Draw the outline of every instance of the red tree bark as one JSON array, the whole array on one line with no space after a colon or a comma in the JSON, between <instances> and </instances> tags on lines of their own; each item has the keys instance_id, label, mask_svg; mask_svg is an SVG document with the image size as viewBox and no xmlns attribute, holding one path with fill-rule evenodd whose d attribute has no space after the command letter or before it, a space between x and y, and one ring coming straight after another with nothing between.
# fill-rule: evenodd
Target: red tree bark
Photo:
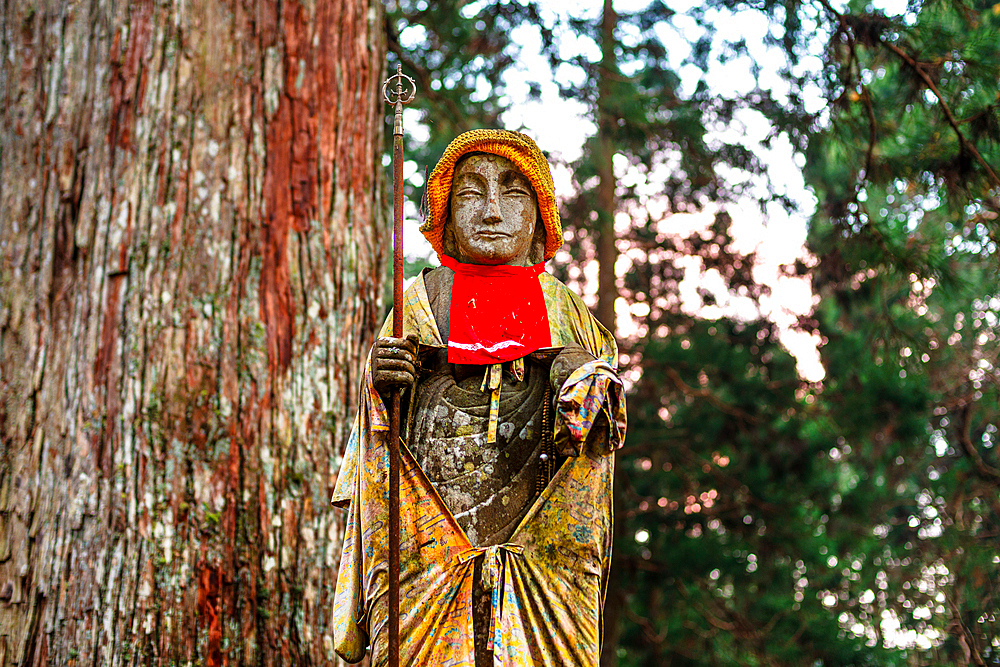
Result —
<instances>
[{"instance_id":1,"label":"red tree bark","mask_svg":"<svg viewBox=\"0 0 1000 667\"><path fill-rule=\"evenodd\" d=\"M339 555L339 518L328 502L355 407L357 373L381 315L388 241L380 160L384 111L379 95L386 49L378 0L87 2L5 2L0 33L0 599L0 665L335 664L329 620Z\"/></svg>"}]
</instances>

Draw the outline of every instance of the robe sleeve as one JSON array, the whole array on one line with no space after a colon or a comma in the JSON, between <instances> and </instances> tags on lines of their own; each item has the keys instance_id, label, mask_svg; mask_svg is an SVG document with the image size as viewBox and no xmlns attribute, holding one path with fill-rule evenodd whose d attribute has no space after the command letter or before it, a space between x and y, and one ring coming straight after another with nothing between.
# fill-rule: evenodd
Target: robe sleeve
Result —
<instances>
[{"instance_id":1,"label":"robe sleeve","mask_svg":"<svg viewBox=\"0 0 1000 667\"><path fill-rule=\"evenodd\" d=\"M372 430L387 430L389 421L387 408L373 385L369 352L362 379L359 400L359 411L354 422L345 450L332 497L331 503L339 507L346 507L355 495L357 484L357 477L363 441L367 440L366 433Z\"/></svg>"},{"instance_id":2,"label":"robe sleeve","mask_svg":"<svg viewBox=\"0 0 1000 667\"><path fill-rule=\"evenodd\" d=\"M344 538L334 598L334 649L347 663L356 663L364 658L369 643L365 615L368 597L364 585L365 557L362 518L364 500L362 491L364 468L363 462L375 432L388 430L388 410L373 386L370 364L366 362L361 388L358 413L350 435L332 499L334 504L348 509Z\"/></svg>"},{"instance_id":3,"label":"robe sleeve","mask_svg":"<svg viewBox=\"0 0 1000 667\"><path fill-rule=\"evenodd\" d=\"M562 385L556 401L557 408L555 424L557 445L563 455L587 453L592 456L605 456L620 448L625 440L626 420L624 386L615 369L603 359L598 358L577 368Z\"/></svg>"},{"instance_id":4,"label":"robe sleeve","mask_svg":"<svg viewBox=\"0 0 1000 667\"><path fill-rule=\"evenodd\" d=\"M366 616L373 593L368 560L372 546L365 543L364 526L372 510L371 499L365 495L370 492L370 470L365 468L378 438L377 433L389 431L389 417L387 407L374 387L370 351L366 361L359 391L358 412L347 443L331 500L334 505L347 508L347 518L334 600L334 649L346 662L355 663L364 659L370 639L368 635L369 620ZM416 332L422 344L440 344L440 337L428 303L422 276L407 291L404 297L404 335ZM390 312L380 331L379 336L391 335L392 313Z\"/></svg>"},{"instance_id":5,"label":"robe sleeve","mask_svg":"<svg viewBox=\"0 0 1000 667\"><path fill-rule=\"evenodd\" d=\"M360 503L355 502L350 504L336 585L334 603L334 649L339 656L349 663L361 662L366 653L368 642L363 615L365 604L365 597L362 585L363 556Z\"/></svg>"}]
</instances>

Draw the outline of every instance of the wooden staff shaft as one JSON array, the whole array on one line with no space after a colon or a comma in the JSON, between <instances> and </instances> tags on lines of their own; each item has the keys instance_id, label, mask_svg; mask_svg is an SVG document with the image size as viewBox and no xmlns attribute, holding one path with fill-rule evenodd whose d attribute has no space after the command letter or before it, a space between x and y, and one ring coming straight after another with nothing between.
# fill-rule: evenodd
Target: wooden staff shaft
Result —
<instances>
[{"instance_id":1,"label":"wooden staff shaft","mask_svg":"<svg viewBox=\"0 0 1000 667\"><path fill-rule=\"evenodd\" d=\"M399 667L399 532L400 528L399 511L400 429L401 389L392 389L389 440L389 557L388 561L389 591L389 609L388 613L389 633L389 667ZM402 181L402 137L397 134L394 138L393 165L395 190L394 198L393 337L402 338L402 210L403 204Z\"/></svg>"},{"instance_id":2,"label":"wooden staff shaft","mask_svg":"<svg viewBox=\"0 0 1000 667\"><path fill-rule=\"evenodd\" d=\"M389 457L388 588L388 667L399 667L400 650L399 637L400 520L399 513L400 435L401 390L397 388L391 392L389 443ZM403 140L402 131L403 79L401 68L397 67L393 138L393 187L394 209L393 242L393 338L403 337L403 257L402 253L403 195Z\"/></svg>"}]
</instances>

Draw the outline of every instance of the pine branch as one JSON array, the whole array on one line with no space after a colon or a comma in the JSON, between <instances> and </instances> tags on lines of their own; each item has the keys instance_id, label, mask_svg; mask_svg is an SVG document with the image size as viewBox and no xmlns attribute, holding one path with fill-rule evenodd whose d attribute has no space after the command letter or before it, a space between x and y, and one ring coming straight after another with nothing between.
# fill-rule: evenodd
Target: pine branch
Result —
<instances>
[{"instance_id":1,"label":"pine branch","mask_svg":"<svg viewBox=\"0 0 1000 667\"><path fill-rule=\"evenodd\" d=\"M1000 485L1000 471L985 462L969 436L970 418L973 404L970 400L960 410L960 421L957 428L959 441L967 456L971 459L976 470L981 477L996 484Z\"/></svg>"},{"instance_id":2,"label":"pine branch","mask_svg":"<svg viewBox=\"0 0 1000 667\"><path fill-rule=\"evenodd\" d=\"M730 405L721 400L710 389L696 389L687 384L673 368L667 367L663 370L675 386L684 394L696 398L704 399L721 411L725 413L738 418L748 423L753 424L758 422L757 418L740 409Z\"/></svg>"},{"instance_id":3,"label":"pine branch","mask_svg":"<svg viewBox=\"0 0 1000 667\"><path fill-rule=\"evenodd\" d=\"M955 132L960 143L979 163L989 176L995 186L1000 187L1000 177L981 155L975 146L962 132L960 126L949 106L931 78L923 69L918 61L893 43L883 40L882 44L895 54L914 70L937 99L939 106Z\"/></svg>"},{"instance_id":4,"label":"pine branch","mask_svg":"<svg viewBox=\"0 0 1000 667\"><path fill-rule=\"evenodd\" d=\"M964 134L950 107L932 79L923 68L920 62L895 44L886 40L880 36L877 41L902 60L914 71L936 98L939 106L956 134L961 146L971 154L985 171L995 187L1000 188L1000 177L996 172L985 160L974 145ZM838 11L830 4L829 0L820 0L821 5L838 20L843 30L849 35L853 34L850 24L844 14Z\"/></svg>"}]
</instances>

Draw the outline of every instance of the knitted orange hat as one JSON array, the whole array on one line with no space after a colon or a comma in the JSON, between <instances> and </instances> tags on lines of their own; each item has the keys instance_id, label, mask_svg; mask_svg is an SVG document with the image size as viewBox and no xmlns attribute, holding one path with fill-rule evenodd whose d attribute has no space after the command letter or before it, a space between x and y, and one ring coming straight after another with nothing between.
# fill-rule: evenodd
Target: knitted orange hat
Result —
<instances>
[{"instance_id":1,"label":"knitted orange hat","mask_svg":"<svg viewBox=\"0 0 1000 667\"><path fill-rule=\"evenodd\" d=\"M522 133L496 129L479 129L462 133L450 143L428 178L426 188L429 213L420 229L439 256L444 254L443 237L455 165L463 155L475 152L494 154L510 160L529 180L536 194L539 209L546 233L544 259L551 259L563 242L562 229L548 162L532 139Z\"/></svg>"}]
</instances>

